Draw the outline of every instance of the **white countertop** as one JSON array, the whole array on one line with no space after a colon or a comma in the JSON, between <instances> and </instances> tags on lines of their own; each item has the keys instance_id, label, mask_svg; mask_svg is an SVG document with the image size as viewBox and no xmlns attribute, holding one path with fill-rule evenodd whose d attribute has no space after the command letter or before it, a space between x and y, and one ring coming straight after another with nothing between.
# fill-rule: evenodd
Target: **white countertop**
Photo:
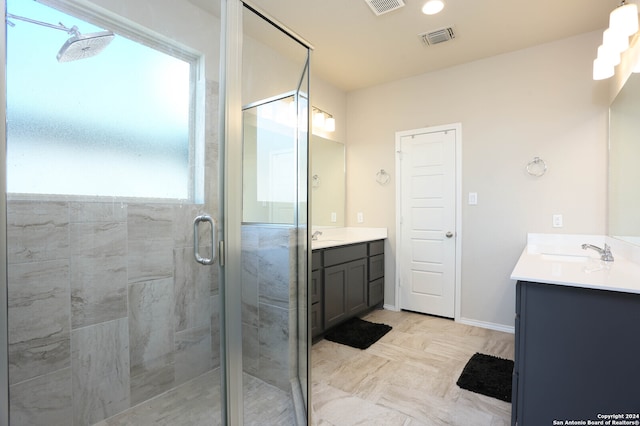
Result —
<instances>
[{"instance_id":1,"label":"white countertop","mask_svg":"<svg viewBox=\"0 0 640 426\"><path fill-rule=\"evenodd\" d=\"M582 235L536 234L528 234L528 243L520 257L511 275L511 279L587 288L640 294L640 264L632 262L621 254L628 253L628 249L622 246L624 242L616 241L604 236ZM600 256L594 249L582 250L581 245L585 243L603 247L605 242L612 246L613 262L605 262L600 260Z\"/></svg>"},{"instance_id":2,"label":"white countertop","mask_svg":"<svg viewBox=\"0 0 640 426\"><path fill-rule=\"evenodd\" d=\"M347 245L362 242L379 240L387 238L387 228L374 228L343 227L339 228L313 228L313 231L319 231L323 233L317 239L312 241L312 250L337 246Z\"/></svg>"}]
</instances>

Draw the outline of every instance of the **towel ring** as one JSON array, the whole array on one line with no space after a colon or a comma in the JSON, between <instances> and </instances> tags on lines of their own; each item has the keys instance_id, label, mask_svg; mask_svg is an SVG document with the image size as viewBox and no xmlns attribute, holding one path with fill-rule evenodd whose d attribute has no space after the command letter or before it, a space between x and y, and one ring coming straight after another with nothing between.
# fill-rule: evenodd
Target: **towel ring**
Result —
<instances>
[{"instance_id":1,"label":"towel ring","mask_svg":"<svg viewBox=\"0 0 640 426\"><path fill-rule=\"evenodd\" d=\"M390 175L383 169L380 170L380 171L376 173L376 180L380 185L384 185L389 182L390 178Z\"/></svg>"},{"instance_id":2,"label":"towel ring","mask_svg":"<svg viewBox=\"0 0 640 426\"><path fill-rule=\"evenodd\" d=\"M547 170L547 166L544 160L538 157L534 157L526 166L526 170L529 175L536 177L540 177L545 174Z\"/></svg>"}]
</instances>

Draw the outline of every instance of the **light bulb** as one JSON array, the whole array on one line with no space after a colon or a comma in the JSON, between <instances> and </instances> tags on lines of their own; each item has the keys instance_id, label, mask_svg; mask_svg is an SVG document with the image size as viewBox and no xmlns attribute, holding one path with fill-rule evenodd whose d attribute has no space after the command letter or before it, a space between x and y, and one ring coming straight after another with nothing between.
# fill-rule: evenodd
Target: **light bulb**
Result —
<instances>
[{"instance_id":1,"label":"light bulb","mask_svg":"<svg viewBox=\"0 0 640 426\"><path fill-rule=\"evenodd\" d=\"M629 41L627 36L610 28L603 32L603 45L611 51L615 52L620 53L626 50L629 46Z\"/></svg>"},{"instance_id":2,"label":"light bulb","mask_svg":"<svg viewBox=\"0 0 640 426\"><path fill-rule=\"evenodd\" d=\"M324 129L325 131L330 132L334 132L335 130L335 120L333 117L329 117L325 120Z\"/></svg>"},{"instance_id":3,"label":"light bulb","mask_svg":"<svg viewBox=\"0 0 640 426\"><path fill-rule=\"evenodd\" d=\"M597 58L593 63L593 80L603 80L609 78L613 76L615 71L613 65L608 64Z\"/></svg>"},{"instance_id":4,"label":"light bulb","mask_svg":"<svg viewBox=\"0 0 640 426\"><path fill-rule=\"evenodd\" d=\"M620 53L611 50L606 47L608 46L600 45L597 50L597 58L603 61L604 63L616 66L621 63L621 57Z\"/></svg>"},{"instance_id":5,"label":"light bulb","mask_svg":"<svg viewBox=\"0 0 640 426\"><path fill-rule=\"evenodd\" d=\"M618 7L610 13L610 24L609 28L628 37L636 33L639 29L638 16L638 9L636 4L628 3Z\"/></svg>"},{"instance_id":6,"label":"light bulb","mask_svg":"<svg viewBox=\"0 0 640 426\"><path fill-rule=\"evenodd\" d=\"M429 0L423 5L422 10L423 13L429 15L433 15L439 13L444 7L444 2L441 0Z\"/></svg>"},{"instance_id":7,"label":"light bulb","mask_svg":"<svg viewBox=\"0 0 640 426\"><path fill-rule=\"evenodd\" d=\"M323 112L317 111L319 112L314 113L313 116L313 125L314 127L323 128L325 124L325 117Z\"/></svg>"}]
</instances>

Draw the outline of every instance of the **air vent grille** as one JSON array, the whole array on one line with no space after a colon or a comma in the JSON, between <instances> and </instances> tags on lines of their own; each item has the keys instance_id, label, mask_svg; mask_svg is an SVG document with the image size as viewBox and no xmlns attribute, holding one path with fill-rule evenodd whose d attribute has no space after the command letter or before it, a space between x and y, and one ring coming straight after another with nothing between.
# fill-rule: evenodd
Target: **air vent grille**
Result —
<instances>
[{"instance_id":1,"label":"air vent grille","mask_svg":"<svg viewBox=\"0 0 640 426\"><path fill-rule=\"evenodd\" d=\"M453 27L448 27L420 34L419 36L424 44L428 46L445 42L455 39L455 33Z\"/></svg>"},{"instance_id":2,"label":"air vent grille","mask_svg":"<svg viewBox=\"0 0 640 426\"><path fill-rule=\"evenodd\" d=\"M365 1L375 14L379 16L405 6L404 0L365 0Z\"/></svg>"}]
</instances>

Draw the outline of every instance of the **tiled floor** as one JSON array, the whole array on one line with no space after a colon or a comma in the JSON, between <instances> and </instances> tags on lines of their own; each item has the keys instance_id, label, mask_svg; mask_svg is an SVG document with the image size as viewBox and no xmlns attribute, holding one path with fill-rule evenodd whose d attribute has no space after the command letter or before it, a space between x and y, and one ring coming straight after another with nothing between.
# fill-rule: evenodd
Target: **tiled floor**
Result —
<instances>
[{"instance_id":1,"label":"tiled floor","mask_svg":"<svg viewBox=\"0 0 640 426\"><path fill-rule=\"evenodd\" d=\"M365 317L368 321L390 324L394 329L365 351L323 340L315 344L312 350L312 399L314 424L319 426L380 425L388 426L401 425L430 425L498 426L510 424L511 404L460 389L455 383L466 363L476 351L513 360L514 335L460 324L450 320L412 313L377 310Z\"/></svg>"},{"instance_id":2,"label":"tiled floor","mask_svg":"<svg viewBox=\"0 0 640 426\"><path fill-rule=\"evenodd\" d=\"M369 314L365 319L391 325L394 329L365 351L323 340L312 346L312 389L313 423L318 426L378 425L383 426L451 425L478 426L509 425L511 404L460 389L455 383L467 361L477 352L513 359L514 335L459 324L449 320L412 313L378 310ZM207 426L219 424L220 400L219 372L215 371L203 375L154 399L97 424L96 426ZM294 425L293 410L289 394L249 376L245 376L245 425Z\"/></svg>"},{"instance_id":3,"label":"tiled floor","mask_svg":"<svg viewBox=\"0 0 640 426\"><path fill-rule=\"evenodd\" d=\"M151 400L130 409L120 414L98 423L93 426L207 426L220 425L220 405L221 399L219 370L214 370L188 382ZM245 402L245 415L244 424L257 426L268 425L291 425L295 423L292 403L289 394L279 389L249 375L244 375Z\"/></svg>"}]
</instances>

